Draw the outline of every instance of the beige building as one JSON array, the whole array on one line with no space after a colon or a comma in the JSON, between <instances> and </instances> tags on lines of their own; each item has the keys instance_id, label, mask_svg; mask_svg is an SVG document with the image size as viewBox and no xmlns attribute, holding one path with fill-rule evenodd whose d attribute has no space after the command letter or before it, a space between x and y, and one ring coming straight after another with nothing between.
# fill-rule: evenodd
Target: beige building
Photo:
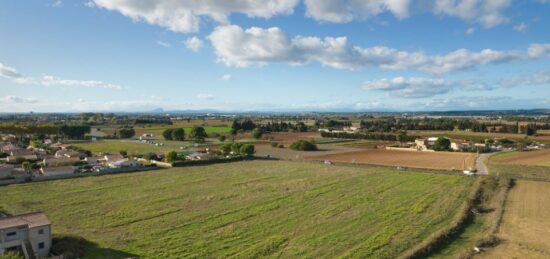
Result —
<instances>
[{"instance_id":1,"label":"beige building","mask_svg":"<svg viewBox=\"0 0 550 259\"><path fill-rule=\"evenodd\" d=\"M40 212L32 213L0 218L0 255L8 251L22 251L25 258L39 258L48 257L52 243L51 232L51 223L45 214Z\"/></svg>"}]
</instances>

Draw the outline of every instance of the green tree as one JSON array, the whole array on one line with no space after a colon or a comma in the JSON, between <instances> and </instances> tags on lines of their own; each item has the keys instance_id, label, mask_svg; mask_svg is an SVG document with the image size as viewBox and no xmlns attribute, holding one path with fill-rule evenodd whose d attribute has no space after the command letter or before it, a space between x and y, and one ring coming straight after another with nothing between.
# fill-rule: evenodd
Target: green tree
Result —
<instances>
[{"instance_id":1,"label":"green tree","mask_svg":"<svg viewBox=\"0 0 550 259\"><path fill-rule=\"evenodd\" d=\"M233 152L233 155L237 155L240 154L240 149L243 144L242 143L238 143L234 142L236 143L232 143L231 148L231 152Z\"/></svg>"},{"instance_id":2,"label":"green tree","mask_svg":"<svg viewBox=\"0 0 550 259\"><path fill-rule=\"evenodd\" d=\"M167 129L165 130L164 130L162 134L165 140L172 140L172 133L173 129Z\"/></svg>"},{"instance_id":3,"label":"green tree","mask_svg":"<svg viewBox=\"0 0 550 259\"><path fill-rule=\"evenodd\" d=\"M261 138L263 134L263 130L259 128L257 128L253 130L252 135L255 139L259 139Z\"/></svg>"},{"instance_id":4,"label":"green tree","mask_svg":"<svg viewBox=\"0 0 550 259\"><path fill-rule=\"evenodd\" d=\"M126 152L128 151L122 150L118 152L121 153L119 154L125 157L127 157L128 153Z\"/></svg>"},{"instance_id":5,"label":"green tree","mask_svg":"<svg viewBox=\"0 0 550 259\"><path fill-rule=\"evenodd\" d=\"M230 154L232 150L232 143L226 143L224 144L220 147L220 151L222 155L226 156Z\"/></svg>"},{"instance_id":6,"label":"green tree","mask_svg":"<svg viewBox=\"0 0 550 259\"><path fill-rule=\"evenodd\" d=\"M190 138L191 138L197 142L204 142L204 140L207 136L206 132L204 128L200 126L196 126L192 128L190 134L189 133Z\"/></svg>"},{"instance_id":7,"label":"green tree","mask_svg":"<svg viewBox=\"0 0 550 259\"><path fill-rule=\"evenodd\" d=\"M173 130L172 129L171 135L171 139L177 141L184 141L185 139L185 132L183 128L178 128Z\"/></svg>"},{"instance_id":8,"label":"green tree","mask_svg":"<svg viewBox=\"0 0 550 259\"><path fill-rule=\"evenodd\" d=\"M171 151L167 153L166 152L165 158L165 162L170 163L171 163L175 162L178 158L177 153L175 151Z\"/></svg>"},{"instance_id":9,"label":"green tree","mask_svg":"<svg viewBox=\"0 0 550 259\"><path fill-rule=\"evenodd\" d=\"M451 149L450 148L451 142L448 138L442 137L440 137L435 141L433 149L437 151L443 151Z\"/></svg>"},{"instance_id":10,"label":"green tree","mask_svg":"<svg viewBox=\"0 0 550 259\"><path fill-rule=\"evenodd\" d=\"M222 135L219 137L219 141L221 142L224 142L226 140L226 136Z\"/></svg>"},{"instance_id":11,"label":"green tree","mask_svg":"<svg viewBox=\"0 0 550 259\"><path fill-rule=\"evenodd\" d=\"M135 130L132 128L122 128L118 130L118 134L119 138L125 138L123 139L132 138L134 135L135 137Z\"/></svg>"},{"instance_id":12,"label":"green tree","mask_svg":"<svg viewBox=\"0 0 550 259\"><path fill-rule=\"evenodd\" d=\"M239 151L240 155L245 156L250 156L254 154L255 152L255 147L253 145L249 144L245 144L241 146Z\"/></svg>"}]
</instances>

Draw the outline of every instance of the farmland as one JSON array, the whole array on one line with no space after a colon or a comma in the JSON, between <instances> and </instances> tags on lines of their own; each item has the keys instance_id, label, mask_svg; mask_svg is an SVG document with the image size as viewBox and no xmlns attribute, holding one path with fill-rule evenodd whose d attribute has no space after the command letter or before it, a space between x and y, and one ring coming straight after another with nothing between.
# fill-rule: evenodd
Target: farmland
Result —
<instances>
[{"instance_id":1,"label":"farmland","mask_svg":"<svg viewBox=\"0 0 550 259\"><path fill-rule=\"evenodd\" d=\"M327 160L335 162L370 164L390 166L400 166L416 168L420 168L444 170L461 170L474 167L476 156L477 155L470 153L436 152L399 151L395 150L372 149L374 150L366 150L344 153L316 156L308 157L312 160Z\"/></svg>"},{"instance_id":2,"label":"farmland","mask_svg":"<svg viewBox=\"0 0 550 259\"><path fill-rule=\"evenodd\" d=\"M137 127L135 128L137 136L138 135L140 135L144 133L154 133L159 135L160 138L160 135L165 130L171 128L176 128L181 127L186 131L184 132L189 133L191 131L192 127L188 126L184 127L175 125L169 125L171 126L161 127ZM222 126L205 126L204 128L207 134L218 133L229 133L231 129L230 127Z\"/></svg>"},{"instance_id":3,"label":"farmland","mask_svg":"<svg viewBox=\"0 0 550 259\"><path fill-rule=\"evenodd\" d=\"M547 202L550 198L550 183L546 182L518 181L516 185L510 192L507 201L504 216L500 230L498 233L499 238L503 239L502 243L496 247L481 255L482 258L546 258L550 257L550 225L548 218L550 215L550 207Z\"/></svg>"},{"instance_id":4,"label":"farmland","mask_svg":"<svg viewBox=\"0 0 550 259\"><path fill-rule=\"evenodd\" d=\"M43 211L50 217L55 235L77 235L86 239L86 255L91 258L140 256L145 258L196 257L312 257L363 257L394 258L450 224L468 195L474 179L467 177L409 172L404 173L387 169L343 167L301 162L253 161L202 167L178 168L155 172L114 175L15 185L1 187L0 206L14 214L32 211Z\"/></svg>"},{"instance_id":5,"label":"farmland","mask_svg":"<svg viewBox=\"0 0 550 259\"><path fill-rule=\"evenodd\" d=\"M502 164L515 164L537 166L545 166L550 167L550 150L538 150L540 151L519 152L521 151L508 152L497 154L491 157L491 161L495 163Z\"/></svg>"},{"instance_id":6,"label":"farmland","mask_svg":"<svg viewBox=\"0 0 550 259\"><path fill-rule=\"evenodd\" d=\"M157 146L150 144L146 144L135 141L106 140L105 141L89 142L74 144L74 146L87 150L89 150L94 153L105 153L118 154L122 150L126 151L130 154L140 154L152 152L161 152L161 153L178 149L178 147L169 145L157 147Z\"/></svg>"},{"instance_id":7,"label":"farmland","mask_svg":"<svg viewBox=\"0 0 550 259\"><path fill-rule=\"evenodd\" d=\"M550 150L542 150L538 151L520 152L519 151L500 153L491 156L488 161L488 166L492 174L519 178L523 178L525 177L533 179L550 179Z\"/></svg>"}]
</instances>

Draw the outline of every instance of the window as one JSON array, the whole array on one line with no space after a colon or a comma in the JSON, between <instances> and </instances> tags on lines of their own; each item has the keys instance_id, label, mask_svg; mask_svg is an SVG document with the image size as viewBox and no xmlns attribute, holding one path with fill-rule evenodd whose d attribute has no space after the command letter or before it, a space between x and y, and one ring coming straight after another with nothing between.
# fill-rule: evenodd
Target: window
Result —
<instances>
[{"instance_id":1,"label":"window","mask_svg":"<svg viewBox=\"0 0 550 259\"><path fill-rule=\"evenodd\" d=\"M39 236L40 235L44 234L44 229L39 229L38 232Z\"/></svg>"},{"instance_id":2,"label":"window","mask_svg":"<svg viewBox=\"0 0 550 259\"><path fill-rule=\"evenodd\" d=\"M40 249L44 249L45 245L44 242L40 242L38 245L39 250Z\"/></svg>"},{"instance_id":3,"label":"window","mask_svg":"<svg viewBox=\"0 0 550 259\"><path fill-rule=\"evenodd\" d=\"M7 237L11 237L16 235L18 233L14 232L10 232L6 234Z\"/></svg>"}]
</instances>

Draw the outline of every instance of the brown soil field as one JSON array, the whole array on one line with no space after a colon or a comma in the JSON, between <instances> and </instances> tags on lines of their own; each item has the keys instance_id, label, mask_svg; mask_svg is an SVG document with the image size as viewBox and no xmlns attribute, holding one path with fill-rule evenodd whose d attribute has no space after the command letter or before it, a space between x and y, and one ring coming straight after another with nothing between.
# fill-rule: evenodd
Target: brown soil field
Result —
<instances>
[{"instance_id":1,"label":"brown soil field","mask_svg":"<svg viewBox=\"0 0 550 259\"><path fill-rule=\"evenodd\" d=\"M294 141L302 139L312 139L321 138L321 136L319 132L279 132L275 133L265 134L262 138L269 139L276 141L285 142L290 141Z\"/></svg>"},{"instance_id":2,"label":"brown soil field","mask_svg":"<svg viewBox=\"0 0 550 259\"><path fill-rule=\"evenodd\" d=\"M401 151L395 150L374 149L372 150L365 150L353 152L309 157L312 160L327 160L337 162L371 164L390 166L402 166L406 167L445 170L462 170L471 168L475 165L476 155L471 153L436 152Z\"/></svg>"},{"instance_id":3,"label":"brown soil field","mask_svg":"<svg viewBox=\"0 0 550 259\"><path fill-rule=\"evenodd\" d=\"M550 258L550 220L550 205L548 202L550 199L550 182L521 181L517 181L516 186L510 191L505 207L505 211L502 223L498 233L498 237L503 240L501 244L477 256L481 258Z\"/></svg>"},{"instance_id":4,"label":"brown soil field","mask_svg":"<svg viewBox=\"0 0 550 259\"><path fill-rule=\"evenodd\" d=\"M546 166L550 166L550 150L539 150L535 151L504 153L501 155L497 155L491 158L491 162L505 164L516 164L525 165Z\"/></svg>"}]
</instances>

